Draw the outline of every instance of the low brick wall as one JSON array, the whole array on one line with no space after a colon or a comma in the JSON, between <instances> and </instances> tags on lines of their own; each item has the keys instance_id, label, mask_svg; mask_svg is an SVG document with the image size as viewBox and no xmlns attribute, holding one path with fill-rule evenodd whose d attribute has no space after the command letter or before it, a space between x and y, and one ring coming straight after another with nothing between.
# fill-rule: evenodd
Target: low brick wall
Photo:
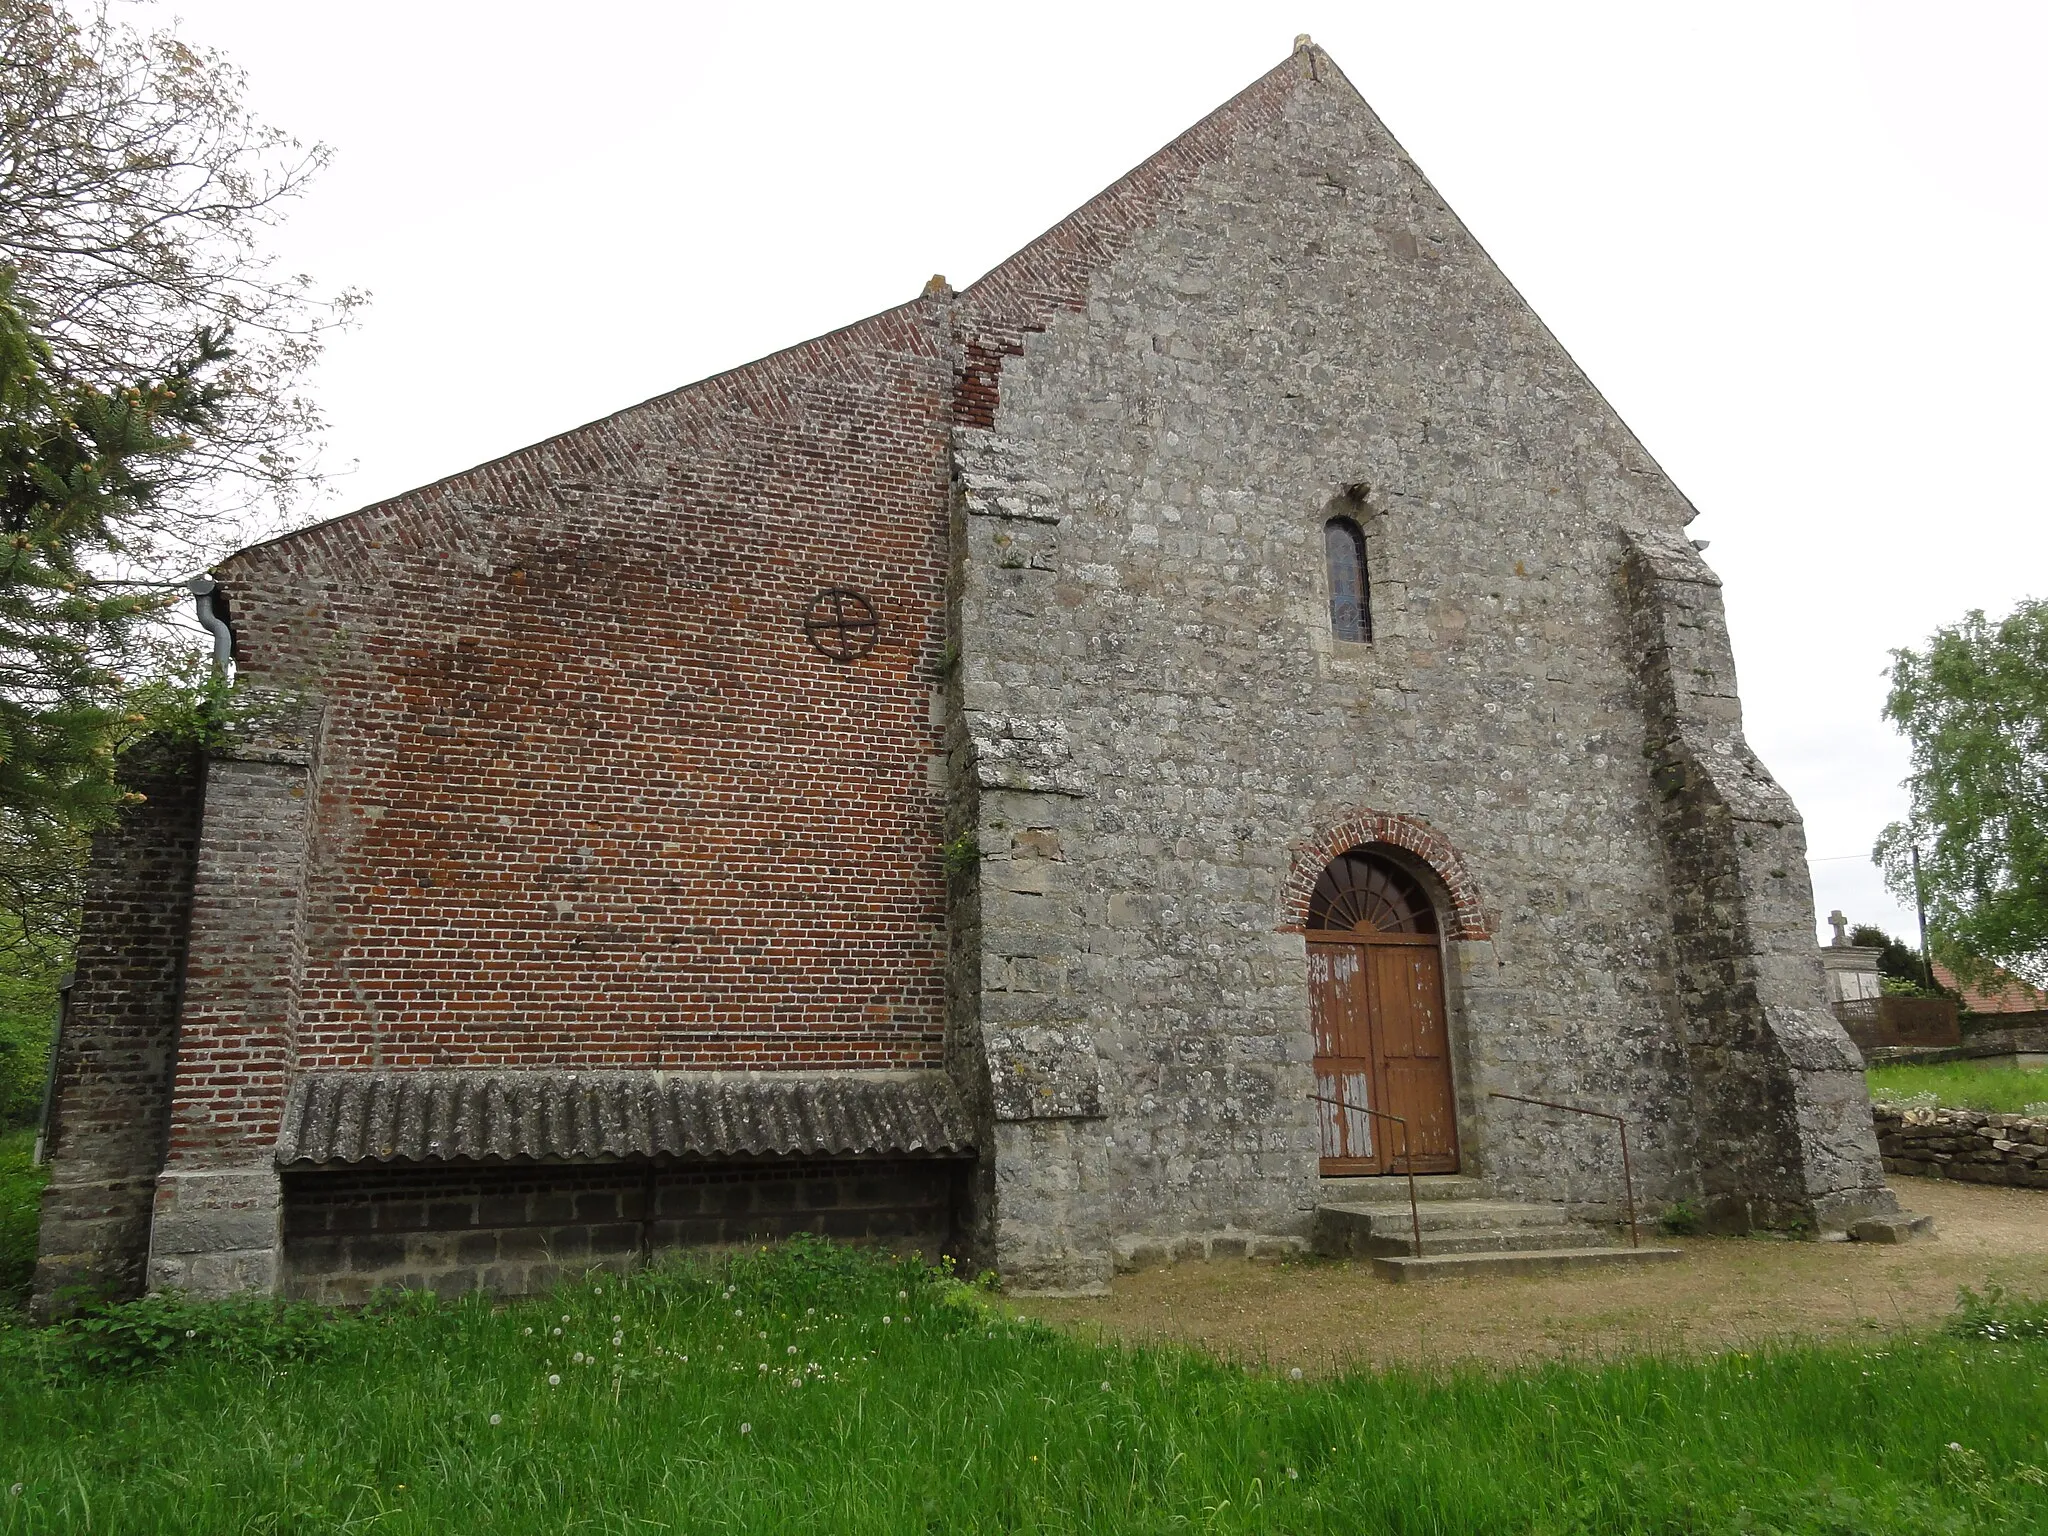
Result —
<instances>
[{"instance_id":1,"label":"low brick wall","mask_svg":"<svg viewBox=\"0 0 2048 1536\"><path fill-rule=\"evenodd\" d=\"M778 1239L805 1232L919 1254L931 1262L955 1247L967 1162L932 1158L790 1159L751 1162L359 1169L285 1175L284 1288L288 1296L342 1304L361 1304L380 1286L515 1295L544 1291L562 1278L596 1267L625 1269L664 1249L719 1247Z\"/></svg>"},{"instance_id":2,"label":"low brick wall","mask_svg":"<svg viewBox=\"0 0 2048 1536\"><path fill-rule=\"evenodd\" d=\"M1888 1173L1939 1177L1971 1182L2048 1189L2048 1118L1948 1109L1907 1109L1878 1103L1873 1109L1884 1169Z\"/></svg>"}]
</instances>

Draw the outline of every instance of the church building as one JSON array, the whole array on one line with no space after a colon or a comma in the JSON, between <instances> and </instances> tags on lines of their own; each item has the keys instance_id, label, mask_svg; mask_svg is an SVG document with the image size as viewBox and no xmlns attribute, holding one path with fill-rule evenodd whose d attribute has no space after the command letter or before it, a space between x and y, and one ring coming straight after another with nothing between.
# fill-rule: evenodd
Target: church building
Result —
<instances>
[{"instance_id":1,"label":"church building","mask_svg":"<svg viewBox=\"0 0 2048 1536\"><path fill-rule=\"evenodd\" d=\"M806 1231L957 1256L1021 1291L1099 1290L1120 1267L1175 1255L1296 1251L1331 1206L1419 1179L1592 1222L1687 1201L1713 1229L1841 1230L1897 1208L1883 1182L1859 1060L1825 997L1799 814L1745 742L1718 582L1685 532L1694 512L1321 49L1304 39L1280 65L982 279L957 292L938 278L900 307L399 497L242 551L217 567L201 608L231 651L239 704L220 742L130 762L143 802L97 845L58 1055L38 1292L255 1291L355 1302L382 1284L529 1292L574 1269Z\"/></svg>"}]
</instances>

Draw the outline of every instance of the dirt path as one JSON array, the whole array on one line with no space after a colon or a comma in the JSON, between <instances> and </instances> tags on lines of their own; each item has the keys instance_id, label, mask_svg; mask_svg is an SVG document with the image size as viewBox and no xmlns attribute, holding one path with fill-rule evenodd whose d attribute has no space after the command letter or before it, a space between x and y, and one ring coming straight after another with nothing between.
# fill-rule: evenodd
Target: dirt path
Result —
<instances>
[{"instance_id":1,"label":"dirt path","mask_svg":"<svg viewBox=\"0 0 2048 1536\"><path fill-rule=\"evenodd\" d=\"M1119 1277L1107 1299L1016 1301L1016 1310L1095 1334L1133 1341L1170 1339L1199 1345L1227 1358L1324 1373L1341 1367L1481 1361L1505 1365L1559 1356L1592 1357L1642 1349L1709 1351L1791 1336L1824 1337L1930 1327L1953 1310L1958 1287L1998 1284L2017 1294L2048 1297L2048 1193L1900 1177L1892 1181L1904 1207L1936 1218L1937 1241L1898 1247L1753 1239L1663 1239L1687 1250L1683 1262L1631 1271L1393 1286L1351 1262L1193 1262Z\"/></svg>"}]
</instances>

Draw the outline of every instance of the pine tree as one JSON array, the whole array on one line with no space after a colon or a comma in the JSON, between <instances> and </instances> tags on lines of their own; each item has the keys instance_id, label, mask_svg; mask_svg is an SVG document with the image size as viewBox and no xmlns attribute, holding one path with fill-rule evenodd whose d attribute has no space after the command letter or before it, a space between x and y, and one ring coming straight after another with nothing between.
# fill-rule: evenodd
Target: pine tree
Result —
<instances>
[{"instance_id":1,"label":"pine tree","mask_svg":"<svg viewBox=\"0 0 2048 1536\"><path fill-rule=\"evenodd\" d=\"M204 332L165 377L112 390L53 379L48 348L16 298L12 271L0 267L0 905L20 917L23 938L33 938L69 913L84 839L114 816L124 798L114 760L131 713L123 694L146 639L147 619L175 598L160 586L112 582L97 574L127 553L117 530L148 509L173 481L178 462L219 408L219 393L205 377L227 354L221 338Z\"/></svg>"}]
</instances>

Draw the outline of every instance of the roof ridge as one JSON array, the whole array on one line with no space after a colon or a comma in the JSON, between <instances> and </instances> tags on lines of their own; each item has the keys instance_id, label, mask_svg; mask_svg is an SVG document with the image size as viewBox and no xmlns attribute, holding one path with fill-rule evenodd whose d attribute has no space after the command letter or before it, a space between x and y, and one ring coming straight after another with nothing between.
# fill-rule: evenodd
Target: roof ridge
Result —
<instances>
[{"instance_id":1,"label":"roof ridge","mask_svg":"<svg viewBox=\"0 0 2048 1536\"><path fill-rule=\"evenodd\" d=\"M802 339L755 358L684 383L412 487L241 546L214 563L216 569L251 554L318 535L339 533L374 514L420 505L424 497L483 482L492 476L518 472L557 446L570 448L637 415L669 407L678 410L705 403L721 388L756 415L786 414L792 407L784 395L780 412L770 407L785 387L796 388L819 380L863 353L879 352L928 330L930 322L921 318L933 302L929 292L871 313L828 331Z\"/></svg>"},{"instance_id":2,"label":"roof ridge","mask_svg":"<svg viewBox=\"0 0 2048 1536\"><path fill-rule=\"evenodd\" d=\"M1265 126L1278 119L1284 103L1303 79L1320 79L1325 65L1338 81L1345 78L1323 51L1303 36L1285 59L961 291L957 301L967 309L968 331L1020 331L1049 306L1077 308L1082 298L1077 279L1117 253L1128 237L1155 222L1200 172L1219 159L1246 129Z\"/></svg>"}]
</instances>

